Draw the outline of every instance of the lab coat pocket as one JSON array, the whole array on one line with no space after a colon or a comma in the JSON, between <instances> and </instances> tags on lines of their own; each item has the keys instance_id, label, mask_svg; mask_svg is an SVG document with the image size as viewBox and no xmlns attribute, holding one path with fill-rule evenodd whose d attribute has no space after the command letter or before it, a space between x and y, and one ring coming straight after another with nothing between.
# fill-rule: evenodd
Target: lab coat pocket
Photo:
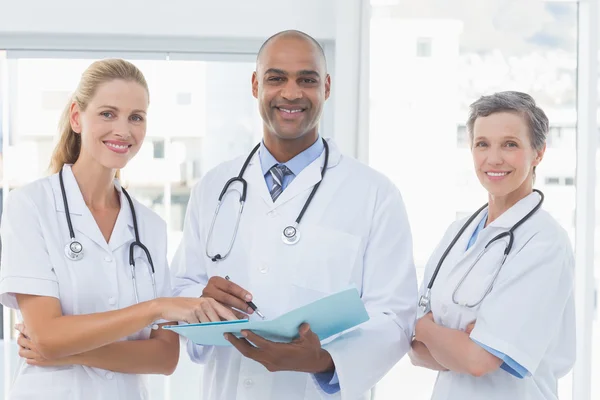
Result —
<instances>
[{"instance_id":1,"label":"lab coat pocket","mask_svg":"<svg viewBox=\"0 0 600 400\"><path fill-rule=\"evenodd\" d=\"M307 224L303 228L301 241L292 247L298 246L294 261L292 265L293 269L291 276L293 277L292 286L297 289L301 289L312 298L318 293L325 295L339 291L348 287L356 264L360 246L360 238L345 232L320 226Z\"/></svg>"},{"instance_id":2,"label":"lab coat pocket","mask_svg":"<svg viewBox=\"0 0 600 400\"><path fill-rule=\"evenodd\" d=\"M8 400L36 400L40 399L57 400L67 400L76 398L73 388L78 385L74 382L75 374L72 368L58 370L39 371L21 374L17 376L9 395Z\"/></svg>"}]
</instances>

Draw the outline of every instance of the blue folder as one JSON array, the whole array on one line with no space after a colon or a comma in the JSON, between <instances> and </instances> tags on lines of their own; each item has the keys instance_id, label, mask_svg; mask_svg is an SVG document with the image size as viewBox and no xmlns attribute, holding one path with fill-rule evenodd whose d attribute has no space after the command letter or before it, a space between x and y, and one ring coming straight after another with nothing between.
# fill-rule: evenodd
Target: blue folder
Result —
<instances>
[{"instance_id":1,"label":"blue folder","mask_svg":"<svg viewBox=\"0 0 600 400\"><path fill-rule=\"evenodd\" d=\"M223 336L224 333L231 333L241 338L241 330L250 330L271 341L288 343L298 336L298 329L303 322L310 324L311 329L321 341L360 324L370 319L356 288L351 288L328 296L291 311L272 320L254 321L242 320L166 326L162 328L174 331L199 345L232 346Z\"/></svg>"}]
</instances>

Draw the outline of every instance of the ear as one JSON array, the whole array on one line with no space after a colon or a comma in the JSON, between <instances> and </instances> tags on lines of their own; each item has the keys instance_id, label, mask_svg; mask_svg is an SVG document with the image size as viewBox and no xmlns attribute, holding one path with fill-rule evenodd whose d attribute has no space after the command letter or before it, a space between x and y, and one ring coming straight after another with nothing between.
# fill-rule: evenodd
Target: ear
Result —
<instances>
[{"instance_id":1,"label":"ear","mask_svg":"<svg viewBox=\"0 0 600 400\"><path fill-rule=\"evenodd\" d=\"M534 161L533 165L536 166L541 162L544 156L546 148L546 144L545 143L543 147L541 150L537 151L537 155Z\"/></svg>"},{"instance_id":2,"label":"ear","mask_svg":"<svg viewBox=\"0 0 600 400\"><path fill-rule=\"evenodd\" d=\"M256 98L258 98L258 78L256 70L252 75L252 95Z\"/></svg>"},{"instance_id":3,"label":"ear","mask_svg":"<svg viewBox=\"0 0 600 400\"><path fill-rule=\"evenodd\" d=\"M75 133L80 134L82 129L81 128L81 111L79 107L76 102L71 103L70 112L70 122L71 128Z\"/></svg>"},{"instance_id":4,"label":"ear","mask_svg":"<svg viewBox=\"0 0 600 400\"><path fill-rule=\"evenodd\" d=\"M331 79L329 74L328 73L325 79L325 100L327 100L329 98L331 90Z\"/></svg>"}]
</instances>

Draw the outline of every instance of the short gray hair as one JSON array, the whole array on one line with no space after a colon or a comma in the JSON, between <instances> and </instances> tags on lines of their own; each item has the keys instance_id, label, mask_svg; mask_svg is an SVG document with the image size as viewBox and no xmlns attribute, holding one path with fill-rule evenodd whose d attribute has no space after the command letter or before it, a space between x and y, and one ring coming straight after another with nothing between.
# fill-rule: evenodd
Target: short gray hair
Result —
<instances>
[{"instance_id":1,"label":"short gray hair","mask_svg":"<svg viewBox=\"0 0 600 400\"><path fill-rule=\"evenodd\" d=\"M525 93L514 91L503 91L487 96L483 96L470 105L469 117L467 123L467 129L471 142L474 140L474 125L477 118L481 117L485 117L498 112L511 112L521 114L525 119L529 127L529 134L533 149L538 151L542 150L546 142L546 138L549 128L549 121L543 110L537 106L535 100L529 95Z\"/></svg>"}]
</instances>

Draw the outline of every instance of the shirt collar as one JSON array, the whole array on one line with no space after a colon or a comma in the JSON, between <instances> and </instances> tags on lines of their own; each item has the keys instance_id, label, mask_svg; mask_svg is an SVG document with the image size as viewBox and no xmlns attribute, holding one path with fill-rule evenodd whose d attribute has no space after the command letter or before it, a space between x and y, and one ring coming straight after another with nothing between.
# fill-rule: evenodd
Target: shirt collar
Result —
<instances>
[{"instance_id":1,"label":"shirt collar","mask_svg":"<svg viewBox=\"0 0 600 400\"><path fill-rule=\"evenodd\" d=\"M283 164L297 177L300 173L300 172L314 161L320 156L324 149L324 145L320 135L315 142L308 148L290 160ZM267 174L273 166L280 164L269 151L262 140L261 142L259 152L260 163L263 175Z\"/></svg>"}]
</instances>

